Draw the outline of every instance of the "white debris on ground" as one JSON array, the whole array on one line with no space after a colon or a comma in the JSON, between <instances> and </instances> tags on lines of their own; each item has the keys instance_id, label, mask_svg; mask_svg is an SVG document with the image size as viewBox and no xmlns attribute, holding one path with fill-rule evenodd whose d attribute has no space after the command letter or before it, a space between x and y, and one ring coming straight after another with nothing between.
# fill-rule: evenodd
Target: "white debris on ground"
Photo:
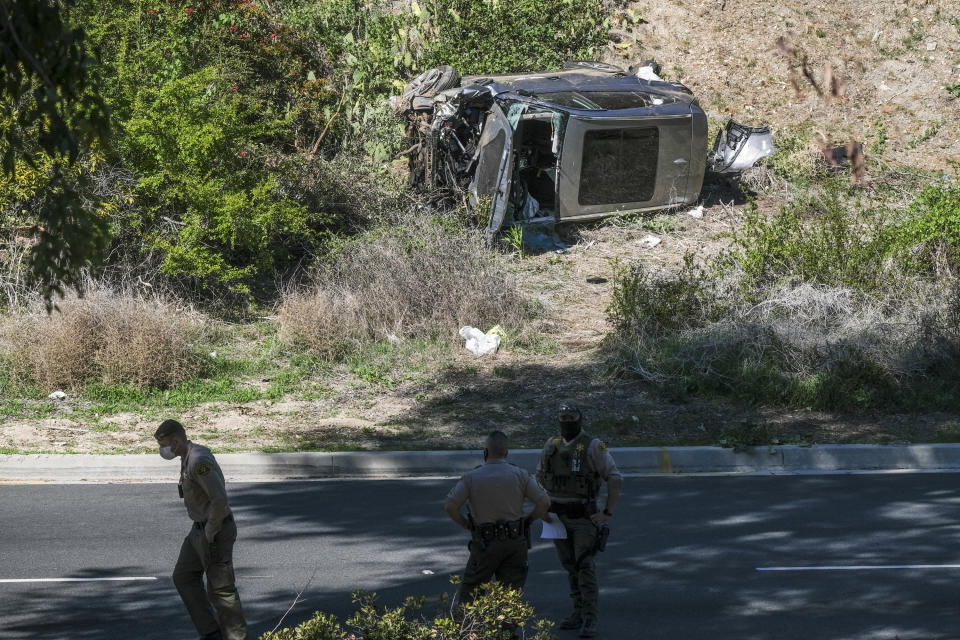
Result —
<instances>
[{"instance_id":1,"label":"white debris on ground","mask_svg":"<svg viewBox=\"0 0 960 640\"><path fill-rule=\"evenodd\" d=\"M63 391L58 390L53 392L48 395L48 399L56 401L62 401L67 400L69 396Z\"/></svg>"},{"instance_id":2,"label":"white debris on ground","mask_svg":"<svg viewBox=\"0 0 960 640\"><path fill-rule=\"evenodd\" d=\"M704 209L703 205L698 205L698 206L687 211L686 214L696 219L700 219L703 217Z\"/></svg>"},{"instance_id":3,"label":"white debris on ground","mask_svg":"<svg viewBox=\"0 0 960 640\"><path fill-rule=\"evenodd\" d=\"M493 355L498 349L501 338L499 334L493 333L494 334L485 333L479 329L469 326L464 326L458 332L466 341L465 347L474 354L480 356Z\"/></svg>"},{"instance_id":4,"label":"white debris on ground","mask_svg":"<svg viewBox=\"0 0 960 640\"><path fill-rule=\"evenodd\" d=\"M652 235L648 235L637 242L641 245L641 246L648 249L653 248L660 244L662 241L661 239Z\"/></svg>"}]
</instances>

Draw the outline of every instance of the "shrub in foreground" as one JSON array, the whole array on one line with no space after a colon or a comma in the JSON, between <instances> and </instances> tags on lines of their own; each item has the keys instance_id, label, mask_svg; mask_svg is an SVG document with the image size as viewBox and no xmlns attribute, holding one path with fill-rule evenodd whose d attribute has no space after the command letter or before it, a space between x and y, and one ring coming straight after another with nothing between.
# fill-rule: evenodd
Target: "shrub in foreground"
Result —
<instances>
[{"instance_id":1,"label":"shrub in foreground","mask_svg":"<svg viewBox=\"0 0 960 640\"><path fill-rule=\"evenodd\" d=\"M544 620L535 620L533 607L523 601L521 592L497 583L489 583L473 602L441 613L432 619L425 617L422 611L426 598L408 598L402 606L394 608L380 606L376 602L376 594L359 591L353 593L354 602L360 607L346 622L346 631L334 617L317 611L312 618L296 626L265 633L260 640L510 640L515 628L520 637L532 640L555 640L556 636L550 631L554 623ZM446 596L441 599L441 606L446 604Z\"/></svg>"},{"instance_id":2,"label":"shrub in foreground","mask_svg":"<svg viewBox=\"0 0 960 640\"><path fill-rule=\"evenodd\" d=\"M39 308L15 313L0 320L0 354L7 362L16 378L52 388L76 389L90 382L128 385L140 388L167 388L200 373L204 361L193 345L203 332L203 324L200 318L160 299L151 299L94 288L83 299L72 295L59 303L59 310L49 315Z\"/></svg>"},{"instance_id":3,"label":"shrub in foreground","mask_svg":"<svg viewBox=\"0 0 960 640\"><path fill-rule=\"evenodd\" d=\"M916 289L868 297L848 289L803 284L779 286L767 291L759 302L735 296L733 287L725 294L710 290L721 302L707 296L684 315L669 318L669 331L658 320L658 309L684 307L662 299L647 312L642 307L614 310L617 332L611 339L613 367L623 374L640 377L674 398L700 393L719 394L763 404L832 410L873 409L889 411L930 410L956 410L960 405L960 330L960 283L953 281L949 286L915 284ZM657 280L623 278L617 287L641 291L618 294L614 302L649 299L672 288ZM705 321L704 305L723 312Z\"/></svg>"}]
</instances>

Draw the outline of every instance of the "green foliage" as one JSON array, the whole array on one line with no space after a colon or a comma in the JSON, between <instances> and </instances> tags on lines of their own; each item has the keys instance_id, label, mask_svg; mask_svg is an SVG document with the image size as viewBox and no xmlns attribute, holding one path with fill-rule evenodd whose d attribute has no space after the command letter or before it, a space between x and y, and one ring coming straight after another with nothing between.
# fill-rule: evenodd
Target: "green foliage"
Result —
<instances>
[{"instance_id":1,"label":"green foliage","mask_svg":"<svg viewBox=\"0 0 960 640\"><path fill-rule=\"evenodd\" d=\"M484 74L559 68L567 59L594 59L606 42L607 17L601 0L563 0L551 4L549 11L545 11L543 3L532 0L516 0L512 2L478 2L471 0L424 0L420 13L430 17L430 41L422 63L424 68L445 64L451 65L462 74Z\"/></svg>"},{"instance_id":2,"label":"green foliage","mask_svg":"<svg viewBox=\"0 0 960 640\"><path fill-rule=\"evenodd\" d=\"M34 207L33 223L39 231L39 241L29 254L33 280L40 284L48 307L54 294L62 294L64 286L77 286L80 269L100 262L107 246L109 225L93 211L71 167L83 151L106 139L108 134L107 108L91 75L91 69L95 62L87 48L83 29L72 27L65 16L62 4L51 0L11 0L0 3L0 148L4 175L16 178L24 165L34 168L47 165L47 176L39 182L45 190L44 202ZM0 216L6 203L0 199Z\"/></svg>"},{"instance_id":3,"label":"green foliage","mask_svg":"<svg viewBox=\"0 0 960 640\"><path fill-rule=\"evenodd\" d=\"M960 83L956 82L949 82L944 85L944 89L953 96L960 99Z\"/></svg>"},{"instance_id":4,"label":"green foliage","mask_svg":"<svg viewBox=\"0 0 960 640\"><path fill-rule=\"evenodd\" d=\"M661 336L685 329L699 327L721 313L709 271L695 264L691 253L684 256L684 265L677 277L667 277L653 273L640 262L618 269L615 279L611 302L607 311L609 318L618 332L632 335L639 333L654 336Z\"/></svg>"},{"instance_id":5,"label":"green foliage","mask_svg":"<svg viewBox=\"0 0 960 640\"><path fill-rule=\"evenodd\" d=\"M905 219L892 227L889 232L892 246L890 251L905 268L915 272L933 274L960 266L960 182L955 178L939 184L926 185L908 209Z\"/></svg>"},{"instance_id":6,"label":"green foliage","mask_svg":"<svg viewBox=\"0 0 960 640\"><path fill-rule=\"evenodd\" d=\"M473 602L460 606L452 615L445 612L432 619L425 617L422 610L426 603L424 597L410 597L399 607L391 608L378 605L376 593L357 591L353 592L353 600L360 608L345 622L353 631L344 631L335 617L317 612L314 617L298 626L264 634L260 640L341 640L351 638L373 640L510 640L516 627L529 628L526 637L532 640L555 640L556 636L551 633L552 623L544 620L534 620L534 609L524 602L520 592L497 583L489 583ZM441 598L442 605L447 599Z\"/></svg>"},{"instance_id":7,"label":"green foliage","mask_svg":"<svg viewBox=\"0 0 960 640\"><path fill-rule=\"evenodd\" d=\"M504 233L504 237L507 243L517 254L518 258L523 259L524 257L523 242L523 226L516 225L508 228Z\"/></svg>"},{"instance_id":8,"label":"green foliage","mask_svg":"<svg viewBox=\"0 0 960 640\"><path fill-rule=\"evenodd\" d=\"M769 219L752 203L746 208L744 222L736 232L729 252L723 259L742 270L747 287L751 289L787 280L828 285L849 286L864 291L873 291L882 283L886 256L889 249L888 237L883 231L888 223L886 212L870 203L858 200L856 192L840 178L824 180L821 189L783 207Z\"/></svg>"},{"instance_id":9,"label":"green foliage","mask_svg":"<svg viewBox=\"0 0 960 640\"><path fill-rule=\"evenodd\" d=\"M273 632L268 632L261 636L261 640L341 640L346 636L335 616L316 612L312 618L292 628L286 628Z\"/></svg>"}]
</instances>

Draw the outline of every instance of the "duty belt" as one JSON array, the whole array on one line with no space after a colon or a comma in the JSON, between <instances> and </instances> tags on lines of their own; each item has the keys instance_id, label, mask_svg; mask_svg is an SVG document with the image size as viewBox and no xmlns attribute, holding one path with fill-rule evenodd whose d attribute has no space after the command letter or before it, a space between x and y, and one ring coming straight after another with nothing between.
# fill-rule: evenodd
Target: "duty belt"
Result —
<instances>
[{"instance_id":1,"label":"duty belt","mask_svg":"<svg viewBox=\"0 0 960 640\"><path fill-rule=\"evenodd\" d=\"M515 539L524 536L523 518L511 521L501 520L491 523L482 524L477 526L477 532L484 543L497 539Z\"/></svg>"},{"instance_id":2,"label":"duty belt","mask_svg":"<svg viewBox=\"0 0 960 640\"><path fill-rule=\"evenodd\" d=\"M208 521L194 521L194 526L199 529L204 529ZM221 521L224 523L231 522L234 518L233 514L230 514Z\"/></svg>"},{"instance_id":3,"label":"duty belt","mask_svg":"<svg viewBox=\"0 0 960 640\"><path fill-rule=\"evenodd\" d=\"M595 504L578 502L570 503L558 502L552 501L549 511L559 515L563 515L569 518L586 518L596 512L596 508Z\"/></svg>"}]
</instances>

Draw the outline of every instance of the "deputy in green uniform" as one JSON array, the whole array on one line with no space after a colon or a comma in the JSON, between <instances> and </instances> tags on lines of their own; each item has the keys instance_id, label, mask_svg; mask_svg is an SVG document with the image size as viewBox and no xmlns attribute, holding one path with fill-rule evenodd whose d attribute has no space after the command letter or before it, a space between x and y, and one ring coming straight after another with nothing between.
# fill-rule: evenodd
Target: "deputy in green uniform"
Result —
<instances>
[{"instance_id":1,"label":"deputy in green uniform","mask_svg":"<svg viewBox=\"0 0 960 640\"><path fill-rule=\"evenodd\" d=\"M567 538L553 540L561 562L568 574L570 593L573 603L573 613L557 625L562 629L579 629L580 638L596 637L598 614L598 588L594 558L598 548L598 539L606 522L612 517L621 494L622 478L609 451L604 443L584 432L581 427L582 414L574 405L561 405L559 410L560 436L549 439L544 447L537 470L537 479L548 492L551 499L550 511L556 513L566 528ZM598 509L597 500L603 482L607 483L608 493L604 509Z\"/></svg>"},{"instance_id":2,"label":"deputy in green uniform","mask_svg":"<svg viewBox=\"0 0 960 640\"><path fill-rule=\"evenodd\" d=\"M181 470L179 491L193 524L182 545L173 574L173 581L202 640L248 640L248 633L235 583L232 555L237 529L228 504L223 473L209 449L188 440L183 426L175 420L165 420L154 434L160 448L160 455L166 459L181 458ZM202 577L205 572L207 580L206 589Z\"/></svg>"},{"instance_id":3,"label":"deputy in green uniform","mask_svg":"<svg viewBox=\"0 0 960 640\"><path fill-rule=\"evenodd\" d=\"M526 531L531 521L544 517L550 505L549 497L529 472L508 462L508 437L501 431L494 431L485 439L484 464L464 474L445 500L445 510L454 522L471 532L470 554L460 589L460 602L470 602L474 597L476 588L494 578L513 588L522 589L528 573ZM530 500L535 506L530 514L524 518L524 500ZM469 502L468 517L464 516L460 509Z\"/></svg>"}]
</instances>

